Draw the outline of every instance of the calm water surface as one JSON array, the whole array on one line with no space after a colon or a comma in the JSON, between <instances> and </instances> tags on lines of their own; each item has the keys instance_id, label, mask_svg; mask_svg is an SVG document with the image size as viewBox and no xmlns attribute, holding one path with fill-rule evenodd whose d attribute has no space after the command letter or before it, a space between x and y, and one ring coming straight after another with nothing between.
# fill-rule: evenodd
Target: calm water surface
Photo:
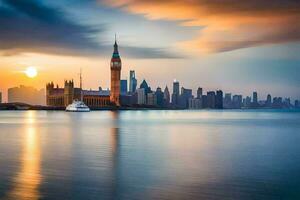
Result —
<instances>
[{"instance_id":1,"label":"calm water surface","mask_svg":"<svg viewBox=\"0 0 300 200\"><path fill-rule=\"evenodd\" d=\"M0 199L76 199L220 199L300 199L300 112L282 111L129 111L113 112L107 111L84 113L75 113L36 111L0 111Z\"/></svg>"}]
</instances>

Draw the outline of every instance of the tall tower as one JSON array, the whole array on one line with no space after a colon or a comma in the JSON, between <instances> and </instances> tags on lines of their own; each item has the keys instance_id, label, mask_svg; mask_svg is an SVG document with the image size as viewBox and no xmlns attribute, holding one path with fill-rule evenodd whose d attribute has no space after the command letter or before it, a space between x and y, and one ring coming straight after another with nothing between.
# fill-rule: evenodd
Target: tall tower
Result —
<instances>
[{"instance_id":1,"label":"tall tower","mask_svg":"<svg viewBox=\"0 0 300 200\"><path fill-rule=\"evenodd\" d=\"M120 55L119 55L117 42L115 37L114 51L111 60L111 84L110 99L111 103L115 104L116 106L120 106L120 80L121 66L121 62Z\"/></svg>"}]
</instances>

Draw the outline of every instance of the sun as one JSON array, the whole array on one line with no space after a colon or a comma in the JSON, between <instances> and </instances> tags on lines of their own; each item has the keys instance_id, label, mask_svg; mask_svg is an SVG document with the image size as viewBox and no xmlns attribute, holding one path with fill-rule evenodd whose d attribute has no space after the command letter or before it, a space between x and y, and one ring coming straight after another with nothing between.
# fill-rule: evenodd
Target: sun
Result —
<instances>
[{"instance_id":1,"label":"sun","mask_svg":"<svg viewBox=\"0 0 300 200\"><path fill-rule=\"evenodd\" d=\"M38 73L36 68L34 67L29 67L25 70L25 74L30 78L33 78L37 76Z\"/></svg>"}]
</instances>

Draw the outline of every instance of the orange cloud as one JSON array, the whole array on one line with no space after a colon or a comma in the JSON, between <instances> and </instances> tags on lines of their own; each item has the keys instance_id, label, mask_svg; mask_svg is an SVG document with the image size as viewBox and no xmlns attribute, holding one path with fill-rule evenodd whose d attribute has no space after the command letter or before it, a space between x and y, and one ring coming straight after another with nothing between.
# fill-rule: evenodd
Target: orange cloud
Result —
<instances>
[{"instance_id":1,"label":"orange cloud","mask_svg":"<svg viewBox=\"0 0 300 200\"><path fill-rule=\"evenodd\" d=\"M250 1L232 0L166 0L162 1L158 0L104 0L104 3L110 6L119 8L135 14L142 14L147 18L153 20L163 19L168 20L180 20L182 26L200 26L205 27L199 31L199 35L195 38L180 45L190 49L192 47L199 52L221 52L250 47L271 44L277 44L291 42L300 41L300 2L292 0L276 0L268 1L254 0Z\"/></svg>"}]
</instances>

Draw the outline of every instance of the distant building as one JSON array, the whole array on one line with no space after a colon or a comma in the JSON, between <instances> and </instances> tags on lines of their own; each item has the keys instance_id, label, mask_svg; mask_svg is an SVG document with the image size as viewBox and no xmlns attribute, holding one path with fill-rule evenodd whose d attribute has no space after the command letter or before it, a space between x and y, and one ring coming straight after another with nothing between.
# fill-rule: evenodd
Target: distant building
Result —
<instances>
[{"instance_id":1,"label":"distant building","mask_svg":"<svg viewBox=\"0 0 300 200\"><path fill-rule=\"evenodd\" d=\"M245 99L244 107L249 108L251 105L251 97L249 96L248 95Z\"/></svg>"},{"instance_id":2,"label":"distant building","mask_svg":"<svg viewBox=\"0 0 300 200\"><path fill-rule=\"evenodd\" d=\"M164 90L164 106L168 106L170 103L170 95L168 87L166 86Z\"/></svg>"},{"instance_id":3,"label":"distant building","mask_svg":"<svg viewBox=\"0 0 300 200\"><path fill-rule=\"evenodd\" d=\"M253 97L252 95L253 102L252 103L252 107L257 107L259 105L258 102L258 96L257 92L253 92Z\"/></svg>"},{"instance_id":4,"label":"distant building","mask_svg":"<svg viewBox=\"0 0 300 200\"><path fill-rule=\"evenodd\" d=\"M137 84L137 80L135 76L135 71L133 70L130 71L129 80L129 92L133 93L134 92L136 91Z\"/></svg>"},{"instance_id":5,"label":"distant building","mask_svg":"<svg viewBox=\"0 0 300 200\"><path fill-rule=\"evenodd\" d=\"M231 93L225 93L225 95L223 103L223 107L228 109L231 108L232 108L232 97Z\"/></svg>"},{"instance_id":6,"label":"distant building","mask_svg":"<svg viewBox=\"0 0 300 200\"><path fill-rule=\"evenodd\" d=\"M242 95L234 95L232 99L233 108L238 109L240 109L242 106Z\"/></svg>"},{"instance_id":7,"label":"distant building","mask_svg":"<svg viewBox=\"0 0 300 200\"><path fill-rule=\"evenodd\" d=\"M38 90L32 87L29 87L21 85L20 87L9 88L8 91L8 103L15 103L17 102L22 103L26 103L32 105L45 105L46 101L45 95L45 91L44 89Z\"/></svg>"},{"instance_id":8,"label":"distant building","mask_svg":"<svg viewBox=\"0 0 300 200\"><path fill-rule=\"evenodd\" d=\"M122 64L118 49L118 47L116 39L115 40L114 49L113 54L111 60L110 66L111 72L111 78L110 97L110 101L113 105L120 106L120 84L121 72Z\"/></svg>"},{"instance_id":9,"label":"distant building","mask_svg":"<svg viewBox=\"0 0 300 200\"><path fill-rule=\"evenodd\" d=\"M0 103L2 103L2 93L0 91Z\"/></svg>"},{"instance_id":10,"label":"distant building","mask_svg":"<svg viewBox=\"0 0 300 200\"><path fill-rule=\"evenodd\" d=\"M201 109L202 107L202 103L201 99L197 98L190 98L189 101L189 107L187 108L192 109Z\"/></svg>"},{"instance_id":11,"label":"distant building","mask_svg":"<svg viewBox=\"0 0 300 200\"><path fill-rule=\"evenodd\" d=\"M269 95L268 93L267 98L265 105L267 107L271 107L272 105L272 99L270 93Z\"/></svg>"},{"instance_id":12,"label":"distant building","mask_svg":"<svg viewBox=\"0 0 300 200\"><path fill-rule=\"evenodd\" d=\"M179 97L180 93L179 88L179 82L175 80L173 83L173 87L172 100L172 105L174 106L178 106L179 104Z\"/></svg>"},{"instance_id":13,"label":"distant building","mask_svg":"<svg viewBox=\"0 0 300 200\"><path fill-rule=\"evenodd\" d=\"M146 95L151 92L151 89L148 85L148 84L145 79L144 79L140 85L140 88L143 88L145 91L145 95Z\"/></svg>"},{"instance_id":14,"label":"distant building","mask_svg":"<svg viewBox=\"0 0 300 200\"><path fill-rule=\"evenodd\" d=\"M161 88L159 86L156 90L155 94L156 98L156 102L159 107L163 107L164 105L164 93L163 93Z\"/></svg>"},{"instance_id":15,"label":"distant building","mask_svg":"<svg viewBox=\"0 0 300 200\"><path fill-rule=\"evenodd\" d=\"M208 108L207 97L207 95L202 95L202 108Z\"/></svg>"},{"instance_id":16,"label":"distant building","mask_svg":"<svg viewBox=\"0 0 300 200\"><path fill-rule=\"evenodd\" d=\"M137 97L137 104L141 105L145 105L146 103L146 98L145 89L143 88L138 88L140 89L136 89Z\"/></svg>"},{"instance_id":17,"label":"distant building","mask_svg":"<svg viewBox=\"0 0 300 200\"><path fill-rule=\"evenodd\" d=\"M272 108L282 108L283 106L282 97L274 97L273 99Z\"/></svg>"},{"instance_id":18,"label":"distant building","mask_svg":"<svg viewBox=\"0 0 300 200\"><path fill-rule=\"evenodd\" d=\"M210 108L214 109L216 104L215 96L215 92L214 91L210 91L208 92L207 93L207 107Z\"/></svg>"},{"instance_id":19,"label":"distant building","mask_svg":"<svg viewBox=\"0 0 300 200\"><path fill-rule=\"evenodd\" d=\"M187 108L188 108L189 99L192 98L193 98L192 91L191 89L187 89L183 87L181 89L181 95L179 97L179 104L180 108L186 109Z\"/></svg>"},{"instance_id":20,"label":"distant building","mask_svg":"<svg viewBox=\"0 0 300 200\"><path fill-rule=\"evenodd\" d=\"M154 92L150 92L149 94L148 92L147 99L147 105L154 106L158 105L157 104L157 100L156 96Z\"/></svg>"},{"instance_id":21,"label":"distant building","mask_svg":"<svg viewBox=\"0 0 300 200\"><path fill-rule=\"evenodd\" d=\"M203 91L201 87L200 86L197 90L197 99L202 99Z\"/></svg>"},{"instance_id":22,"label":"distant building","mask_svg":"<svg viewBox=\"0 0 300 200\"><path fill-rule=\"evenodd\" d=\"M299 100L295 100L295 105L294 103L295 108L300 108Z\"/></svg>"},{"instance_id":23,"label":"distant building","mask_svg":"<svg viewBox=\"0 0 300 200\"><path fill-rule=\"evenodd\" d=\"M72 81L65 81L64 87L62 88L61 88L57 85L55 88L53 82L47 84L46 87L46 105L50 106L59 107L65 107L72 103L74 99L79 99L81 98L81 94L82 92L84 103L91 108L99 108L106 107L110 105L110 91L108 90L104 90L100 87L99 86L99 90L83 90L81 91L81 88L75 88L74 86L74 82Z\"/></svg>"},{"instance_id":24,"label":"distant building","mask_svg":"<svg viewBox=\"0 0 300 200\"><path fill-rule=\"evenodd\" d=\"M128 91L127 82L127 80L120 80L120 85L121 89L120 87L121 91L121 95L125 95Z\"/></svg>"},{"instance_id":25,"label":"distant building","mask_svg":"<svg viewBox=\"0 0 300 200\"><path fill-rule=\"evenodd\" d=\"M128 93L124 95L121 95L120 97L121 105L124 106L132 106L136 104L137 104L137 94L135 93Z\"/></svg>"},{"instance_id":26,"label":"distant building","mask_svg":"<svg viewBox=\"0 0 300 200\"><path fill-rule=\"evenodd\" d=\"M291 103L290 98L285 98L283 102L283 106L286 108L290 108L291 107Z\"/></svg>"},{"instance_id":27,"label":"distant building","mask_svg":"<svg viewBox=\"0 0 300 200\"><path fill-rule=\"evenodd\" d=\"M219 109L223 109L223 91L222 90L218 90L217 92L216 90L216 97L215 108Z\"/></svg>"}]
</instances>

